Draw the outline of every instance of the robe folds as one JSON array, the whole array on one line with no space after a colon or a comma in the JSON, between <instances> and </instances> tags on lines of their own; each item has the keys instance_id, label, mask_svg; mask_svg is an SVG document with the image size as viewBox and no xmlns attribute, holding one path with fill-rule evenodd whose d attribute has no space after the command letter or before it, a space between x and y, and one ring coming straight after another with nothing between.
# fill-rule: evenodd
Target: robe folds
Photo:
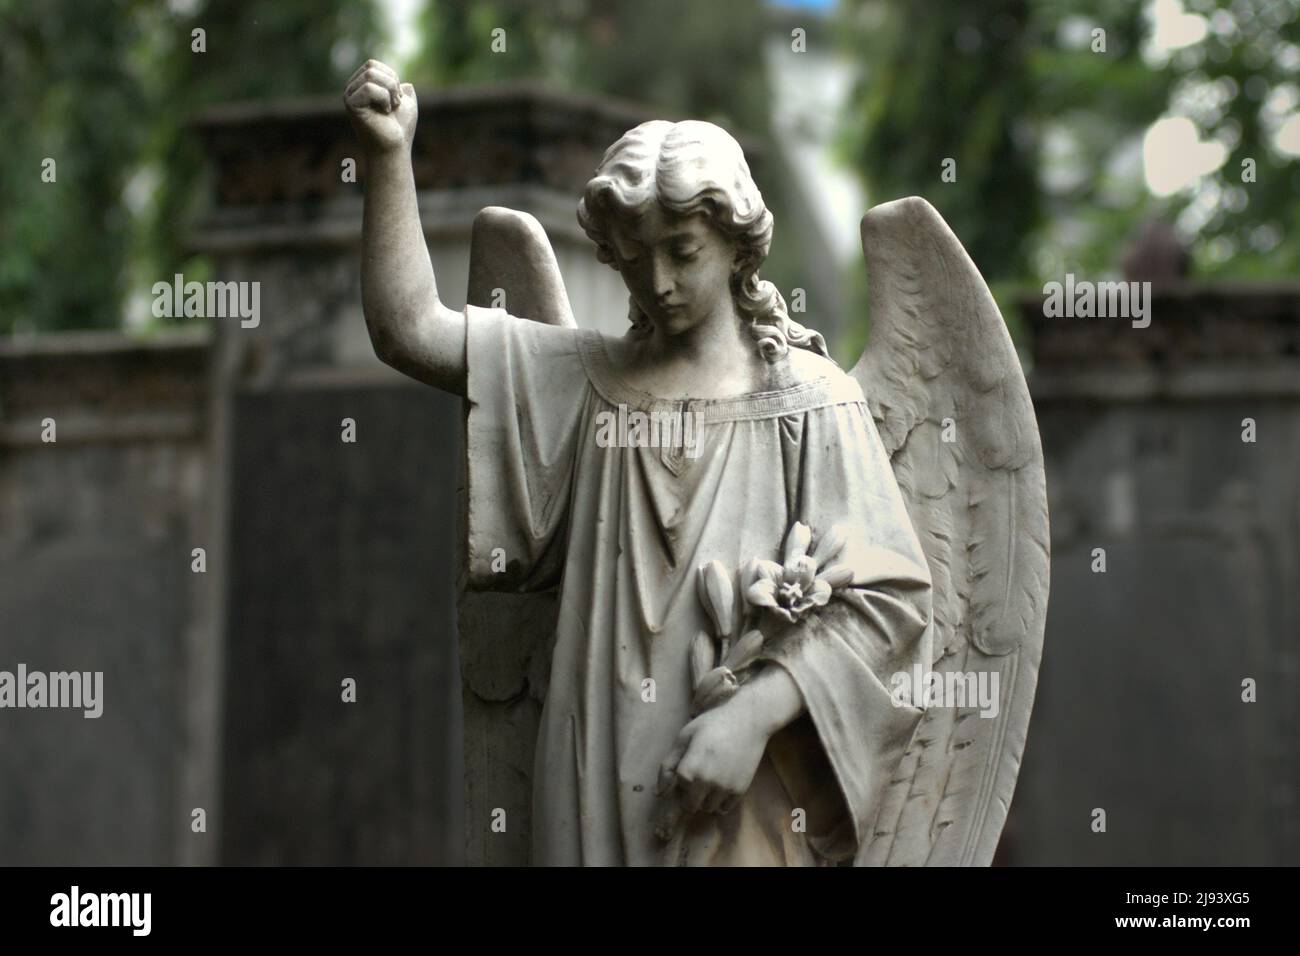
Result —
<instances>
[{"instance_id":1,"label":"robe folds","mask_svg":"<svg viewBox=\"0 0 1300 956\"><path fill-rule=\"evenodd\" d=\"M860 388L851 377L828 365L826 376L778 390L725 399L672 401L641 392L619 378L599 332L549 326L471 305L467 308L468 566L470 588L523 591L560 587L557 631L536 750L533 780L532 863L541 865L820 864L848 859L870 832L882 790L903 754L922 712L890 700L890 675L930 664L930 573ZM785 667L803 695L805 714L772 737L749 791L731 813L690 818L682 856L669 862L655 833L658 769L691 716L690 643L710 622L697 590L697 568L715 558L733 572L755 557L780 561L783 541L797 520L819 534L840 523L849 534L841 562L855 569L853 584L766 644L760 665ZM621 411L692 413L696 447L607 440L609 422ZM493 573L494 549L504 549L507 572Z\"/></svg>"}]
</instances>

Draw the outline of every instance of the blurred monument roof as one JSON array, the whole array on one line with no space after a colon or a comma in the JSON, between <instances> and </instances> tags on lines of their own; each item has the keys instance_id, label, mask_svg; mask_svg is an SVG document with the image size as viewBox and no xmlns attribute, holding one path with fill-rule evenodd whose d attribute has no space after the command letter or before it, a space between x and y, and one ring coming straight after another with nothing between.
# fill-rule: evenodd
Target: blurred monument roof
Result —
<instances>
[{"instance_id":1,"label":"blurred monument roof","mask_svg":"<svg viewBox=\"0 0 1300 956\"><path fill-rule=\"evenodd\" d=\"M600 118L636 124L659 111L645 105L606 96L563 90L537 84L513 83L464 85L435 90L417 87L417 95L423 108L492 108L507 104L530 104L538 108L551 108L597 114ZM220 104L207 108L196 117L192 125L199 127L246 124L267 121L327 119L346 119L341 95L253 100Z\"/></svg>"},{"instance_id":2,"label":"blurred monument roof","mask_svg":"<svg viewBox=\"0 0 1300 956\"><path fill-rule=\"evenodd\" d=\"M488 186L529 184L547 187L577 198L606 149L627 130L650 119L680 119L655 108L601 96L557 90L535 85L506 84L417 91L421 114L413 150L416 185L421 190L459 190ZM204 111L191 124L202 136L215 173L215 206L222 208L278 203L315 202L357 195L357 184L344 182L340 172L344 159L356 159L359 179L364 179L364 157L347 120L340 96L224 104ZM759 143L733 129L753 167L763 156Z\"/></svg>"}]
</instances>

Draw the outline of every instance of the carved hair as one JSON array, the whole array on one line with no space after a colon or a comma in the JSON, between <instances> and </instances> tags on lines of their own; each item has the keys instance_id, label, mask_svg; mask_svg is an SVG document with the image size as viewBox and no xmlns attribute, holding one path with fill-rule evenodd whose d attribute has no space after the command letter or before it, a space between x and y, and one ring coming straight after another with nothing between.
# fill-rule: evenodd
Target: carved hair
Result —
<instances>
[{"instance_id":1,"label":"carved hair","mask_svg":"<svg viewBox=\"0 0 1300 956\"><path fill-rule=\"evenodd\" d=\"M610 217L636 218L656 200L667 210L680 215L707 212L713 225L738 243L739 262L731 277L731 292L738 311L750 321L750 332L761 354L771 363L783 357L792 345L829 357L823 337L789 318L785 301L773 283L758 277L758 270L769 251L774 220L752 178L742 150L734 138L717 125L699 121L670 122L659 120L644 123L629 131L607 150L594 176L588 183L578 207L578 222L597 246L597 259L618 268L607 226ZM633 337L650 334L650 322L633 299L629 311Z\"/></svg>"}]
</instances>

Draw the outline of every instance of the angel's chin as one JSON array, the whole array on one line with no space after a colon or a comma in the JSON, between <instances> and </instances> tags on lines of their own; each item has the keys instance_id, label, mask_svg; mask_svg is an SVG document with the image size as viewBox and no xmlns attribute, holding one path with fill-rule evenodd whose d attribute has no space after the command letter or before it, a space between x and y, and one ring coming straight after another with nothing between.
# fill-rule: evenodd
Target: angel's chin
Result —
<instances>
[{"instance_id":1,"label":"angel's chin","mask_svg":"<svg viewBox=\"0 0 1300 956\"><path fill-rule=\"evenodd\" d=\"M663 335L670 337L675 337L694 329L698 323L692 315L684 310L675 310L659 316L655 323Z\"/></svg>"}]
</instances>

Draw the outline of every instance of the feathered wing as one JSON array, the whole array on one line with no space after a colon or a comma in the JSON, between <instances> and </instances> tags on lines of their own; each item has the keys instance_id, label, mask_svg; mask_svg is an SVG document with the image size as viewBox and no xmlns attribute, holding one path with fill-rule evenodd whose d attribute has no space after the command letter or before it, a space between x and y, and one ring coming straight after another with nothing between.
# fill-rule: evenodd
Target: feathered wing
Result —
<instances>
[{"instance_id":1,"label":"feathered wing","mask_svg":"<svg viewBox=\"0 0 1300 956\"><path fill-rule=\"evenodd\" d=\"M503 207L486 207L476 216L472 228L467 303L483 307L493 307L496 290L505 292L504 308L512 314L548 324L572 327L576 325L560 271L552 248L541 224L532 215Z\"/></svg>"},{"instance_id":2,"label":"feathered wing","mask_svg":"<svg viewBox=\"0 0 1300 956\"><path fill-rule=\"evenodd\" d=\"M549 661L549 642L554 634L557 606L554 593L507 594L466 590L463 544L458 610L462 678L465 770L466 858L471 865L528 865L530 852L533 758ZM471 239L467 303L483 307L502 306L512 314L556 325L575 326L570 304L552 248L540 223L528 214L500 207L487 207L475 217ZM465 542L468 529L464 424L460 481L460 541ZM493 832L489 825L495 808L506 808L508 823L505 832Z\"/></svg>"},{"instance_id":3,"label":"feathered wing","mask_svg":"<svg viewBox=\"0 0 1300 956\"><path fill-rule=\"evenodd\" d=\"M1046 492L1039 434L1024 375L1000 313L982 277L953 232L929 203L915 196L875 207L862 219L861 234L869 281L870 343L852 372L864 390L933 576L933 671L953 673L998 675L997 716L983 716L976 699L961 707L928 707L883 797L872 830L858 852L859 865L989 865L997 845L1015 786L1037 682L1048 594L1049 544Z\"/></svg>"}]
</instances>

